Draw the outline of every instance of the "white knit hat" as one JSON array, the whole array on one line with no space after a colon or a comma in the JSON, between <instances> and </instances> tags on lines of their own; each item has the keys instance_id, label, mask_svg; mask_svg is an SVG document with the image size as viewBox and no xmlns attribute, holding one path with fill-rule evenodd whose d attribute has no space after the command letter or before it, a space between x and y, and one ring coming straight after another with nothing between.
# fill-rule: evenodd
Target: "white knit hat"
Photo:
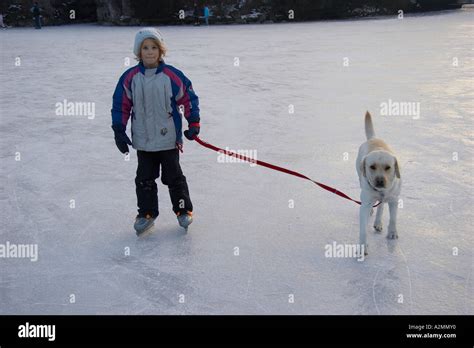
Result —
<instances>
[{"instance_id":1,"label":"white knit hat","mask_svg":"<svg viewBox=\"0 0 474 348\"><path fill-rule=\"evenodd\" d=\"M156 39L161 42L164 42L163 37L161 33L156 29L152 27L146 27L141 29L136 33L134 47L134 53L137 57L138 56L140 52L142 42L146 39L148 38L152 38Z\"/></svg>"}]
</instances>

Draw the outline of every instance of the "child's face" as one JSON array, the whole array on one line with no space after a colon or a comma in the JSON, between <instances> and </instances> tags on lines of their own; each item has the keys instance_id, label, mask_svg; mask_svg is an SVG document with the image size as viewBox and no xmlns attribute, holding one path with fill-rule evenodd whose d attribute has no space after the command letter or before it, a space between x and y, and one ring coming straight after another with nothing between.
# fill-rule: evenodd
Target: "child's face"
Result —
<instances>
[{"instance_id":1,"label":"child's face","mask_svg":"<svg viewBox=\"0 0 474 348\"><path fill-rule=\"evenodd\" d=\"M142 44L141 49L141 57L143 62L146 67L153 67L158 65L158 61L160 53L159 47L158 46L153 40L149 39L145 39Z\"/></svg>"}]
</instances>

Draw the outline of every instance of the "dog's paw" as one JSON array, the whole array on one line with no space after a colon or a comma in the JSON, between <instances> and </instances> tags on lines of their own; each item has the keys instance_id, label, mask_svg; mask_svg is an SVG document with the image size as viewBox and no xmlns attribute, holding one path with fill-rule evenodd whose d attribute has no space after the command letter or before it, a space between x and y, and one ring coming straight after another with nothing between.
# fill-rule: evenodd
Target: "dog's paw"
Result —
<instances>
[{"instance_id":1,"label":"dog's paw","mask_svg":"<svg viewBox=\"0 0 474 348\"><path fill-rule=\"evenodd\" d=\"M396 230L389 230L387 237L389 239L398 239L398 234Z\"/></svg>"},{"instance_id":2,"label":"dog's paw","mask_svg":"<svg viewBox=\"0 0 474 348\"><path fill-rule=\"evenodd\" d=\"M374 226L375 231L380 232L383 230L383 226L381 222L380 223L376 222L375 221Z\"/></svg>"}]
</instances>

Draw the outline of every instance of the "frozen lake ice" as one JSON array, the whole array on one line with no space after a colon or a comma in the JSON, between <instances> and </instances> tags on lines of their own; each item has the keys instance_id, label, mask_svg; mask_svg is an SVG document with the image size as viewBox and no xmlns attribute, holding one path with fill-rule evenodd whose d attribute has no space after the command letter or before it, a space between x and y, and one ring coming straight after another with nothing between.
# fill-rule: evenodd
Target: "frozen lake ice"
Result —
<instances>
[{"instance_id":1,"label":"frozen lake ice","mask_svg":"<svg viewBox=\"0 0 474 348\"><path fill-rule=\"evenodd\" d=\"M0 244L30 244L38 246L37 259L0 257L0 314L473 314L473 118L474 114L473 51L474 11L465 9L397 18L263 25L192 27L161 27L169 52L166 62L186 72L201 100L201 139L234 150L255 150L259 159L297 171L339 189L358 199L360 189L354 165L358 147L365 140L363 118L366 109L372 112L376 133L393 147L400 159L403 185L398 223L399 239L395 241L385 239L388 214L384 217L384 233L368 232L370 253L363 263L351 258L326 258L325 245L358 242L358 206L329 193L308 182L261 167L240 163L220 163L216 153L187 140L181 160L195 208L195 220L187 234L179 227L172 212L167 188L159 182L160 212L153 235L137 240L133 228L136 206L135 188L136 152L126 161L116 148L110 126L111 97L120 74L133 62L132 49L136 27L112 27L87 25L0 30L1 56L0 86L1 128ZM93 103L93 114L56 115L56 105L65 101ZM382 104L411 103L419 106L419 114L383 115Z\"/></svg>"}]
</instances>

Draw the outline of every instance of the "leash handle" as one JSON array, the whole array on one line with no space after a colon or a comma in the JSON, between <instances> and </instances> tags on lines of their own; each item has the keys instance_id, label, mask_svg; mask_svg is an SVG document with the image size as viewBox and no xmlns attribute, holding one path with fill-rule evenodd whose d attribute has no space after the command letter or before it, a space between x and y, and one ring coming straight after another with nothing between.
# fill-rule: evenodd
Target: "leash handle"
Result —
<instances>
[{"instance_id":1,"label":"leash handle","mask_svg":"<svg viewBox=\"0 0 474 348\"><path fill-rule=\"evenodd\" d=\"M353 199L344 193L332 187L316 181L300 173L281 167L260 160L252 159L247 157L218 147L206 142L202 140L196 135L194 135L193 139L203 146L217 152L223 153L228 156L234 157L239 159L265 167L291 175L310 181L322 188L328 191L341 197L354 202L357 204L361 205L361 202ZM376 207L381 203L380 202L373 206Z\"/></svg>"}]
</instances>

